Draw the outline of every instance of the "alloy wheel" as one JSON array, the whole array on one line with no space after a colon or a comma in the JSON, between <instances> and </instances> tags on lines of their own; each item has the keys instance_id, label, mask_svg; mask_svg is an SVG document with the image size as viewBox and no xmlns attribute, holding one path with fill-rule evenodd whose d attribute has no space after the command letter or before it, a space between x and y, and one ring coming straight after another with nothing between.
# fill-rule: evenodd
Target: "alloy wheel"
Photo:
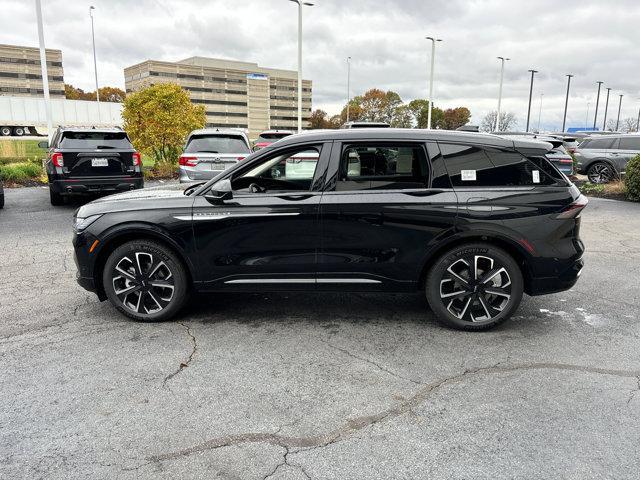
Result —
<instances>
[{"instance_id":1,"label":"alloy wheel","mask_svg":"<svg viewBox=\"0 0 640 480\"><path fill-rule=\"evenodd\" d=\"M155 314L165 309L173 299L175 288L174 278L172 272L164 261L155 258L153 254L146 252L136 252L132 255L122 257L115 266L112 273L112 282L115 295L125 308L137 314Z\"/></svg>"},{"instance_id":2,"label":"alloy wheel","mask_svg":"<svg viewBox=\"0 0 640 480\"><path fill-rule=\"evenodd\" d=\"M597 163L590 168L588 173L588 177L590 182L596 184L602 184L610 182L615 176L610 166L604 163Z\"/></svg>"},{"instance_id":3,"label":"alloy wheel","mask_svg":"<svg viewBox=\"0 0 640 480\"><path fill-rule=\"evenodd\" d=\"M440 298L447 311L458 319L467 322L486 322L491 320L502 312L508 305L512 294L511 289L512 283L507 269L495 259L488 256L475 254L459 258L448 267L443 274L440 283Z\"/></svg>"}]
</instances>

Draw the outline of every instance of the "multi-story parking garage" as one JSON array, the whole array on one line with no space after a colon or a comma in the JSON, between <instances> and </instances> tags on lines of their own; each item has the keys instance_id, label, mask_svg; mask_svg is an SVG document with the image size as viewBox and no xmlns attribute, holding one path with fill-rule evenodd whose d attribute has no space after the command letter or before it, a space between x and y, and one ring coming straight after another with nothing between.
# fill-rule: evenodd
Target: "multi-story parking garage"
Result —
<instances>
[{"instance_id":1,"label":"multi-story parking garage","mask_svg":"<svg viewBox=\"0 0 640 480\"><path fill-rule=\"evenodd\" d=\"M43 96L43 91L39 48L0 44L0 95L23 96ZM53 49L46 49L50 96L65 98L62 59L62 51Z\"/></svg>"},{"instance_id":2,"label":"multi-story parking garage","mask_svg":"<svg viewBox=\"0 0 640 480\"><path fill-rule=\"evenodd\" d=\"M189 92L192 102L205 105L208 127L226 127L247 128L250 138L256 138L261 131L272 129L297 129L297 72L293 71L260 67L255 63L242 62L200 57L193 57L177 62L167 62L150 60L125 68L125 83L127 92L138 90L148 85L164 82L176 83ZM312 81L303 79L302 105L303 109L303 126L307 125L311 113L312 91Z\"/></svg>"}]
</instances>

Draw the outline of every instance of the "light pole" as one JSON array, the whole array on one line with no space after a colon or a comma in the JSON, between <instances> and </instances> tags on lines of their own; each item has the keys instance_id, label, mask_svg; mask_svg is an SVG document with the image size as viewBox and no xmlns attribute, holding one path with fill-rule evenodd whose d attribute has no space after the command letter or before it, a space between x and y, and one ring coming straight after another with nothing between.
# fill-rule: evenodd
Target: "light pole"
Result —
<instances>
[{"instance_id":1,"label":"light pole","mask_svg":"<svg viewBox=\"0 0 640 480\"><path fill-rule=\"evenodd\" d=\"M619 105L616 123L616 126L615 131L618 131L619 127L619 123L621 110L621 107L623 95L622 94L618 96L620 97L619 101Z\"/></svg>"},{"instance_id":2,"label":"light pole","mask_svg":"<svg viewBox=\"0 0 640 480\"><path fill-rule=\"evenodd\" d=\"M606 123L608 110L608 106L610 93L611 88L606 88L607 92L606 102L605 107L604 119L603 124L603 131L606 131Z\"/></svg>"},{"instance_id":3,"label":"light pole","mask_svg":"<svg viewBox=\"0 0 640 480\"><path fill-rule=\"evenodd\" d=\"M496 118L495 129L496 132L499 131L499 121L501 110L501 102L503 86L503 81L505 62L511 59L503 57L497 57L501 62L500 80L499 87L498 105Z\"/></svg>"},{"instance_id":4,"label":"light pole","mask_svg":"<svg viewBox=\"0 0 640 480\"><path fill-rule=\"evenodd\" d=\"M542 91L540 95L540 100L539 113L537 127L537 131L540 132L541 114L542 110L542 106L544 93Z\"/></svg>"},{"instance_id":5,"label":"light pole","mask_svg":"<svg viewBox=\"0 0 640 480\"><path fill-rule=\"evenodd\" d=\"M531 74L530 93L529 98L528 109L526 125L526 130L524 131L529 132L530 116L531 110L532 96L534 77L535 73L538 73L538 71L531 69L532 70L528 70Z\"/></svg>"},{"instance_id":6,"label":"light pole","mask_svg":"<svg viewBox=\"0 0 640 480\"><path fill-rule=\"evenodd\" d=\"M434 78L434 70L435 50L435 46L436 42L441 42L442 40L437 38L431 37L425 37L432 42L431 59L430 80L429 93L428 103L429 101L428 110L428 122L427 129L431 129L432 123L433 86Z\"/></svg>"},{"instance_id":7,"label":"light pole","mask_svg":"<svg viewBox=\"0 0 640 480\"><path fill-rule=\"evenodd\" d=\"M639 133L640 133L640 109L639 107L638 116L636 127L636 132Z\"/></svg>"},{"instance_id":8,"label":"light pole","mask_svg":"<svg viewBox=\"0 0 640 480\"><path fill-rule=\"evenodd\" d=\"M92 12L95 8L94 6L90 6L89 13L91 20L92 36L94 64L95 83L96 93L96 98L98 103L100 102L99 93L98 81L97 70L96 51L95 47L95 43L94 24Z\"/></svg>"},{"instance_id":9,"label":"light pole","mask_svg":"<svg viewBox=\"0 0 640 480\"><path fill-rule=\"evenodd\" d=\"M41 6L41 0L35 0L38 34L39 39L40 59L42 80L48 131L48 140L50 143L52 136L52 117L50 99L49 93L48 74L44 36L43 29L43 24Z\"/></svg>"},{"instance_id":10,"label":"light pole","mask_svg":"<svg viewBox=\"0 0 640 480\"><path fill-rule=\"evenodd\" d=\"M588 129L588 121L590 105L590 102L587 102L587 106L585 118L585 130Z\"/></svg>"},{"instance_id":11,"label":"light pole","mask_svg":"<svg viewBox=\"0 0 640 480\"><path fill-rule=\"evenodd\" d=\"M564 112L562 128L562 132L565 132L566 120L568 105L569 94L570 88L571 78L575 75L569 74L567 74L568 81L567 84L567 90L566 95Z\"/></svg>"},{"instance_id":12,"label":"light pole","mask_svg":"<svg viewBox=\"0 0 640 480\"><path fill-rule=\"evenodd\" d=\"M346 120L347 124L349 122L350 108L350 80L351 60L351 56L347 57L347 103Z\"/></svg>"},{"instance_id":13,"label":"light pole","mask_svg":"<svg viewBox=\"0 0 640 480\"><path fill-rule=\"evenodd\" d=\"M290 0L298 5L298 133L302 132L302 12L303 6L313 6L314 4L310 2L304 2L301 0Z\"/></svg>"},{"instance_id":14,"label":"light pole","mask_svg":"<svg viewBox=\"0 0 640 480\"><path fill-rule=\"evenodd\" d=\"M593 126L593 127L594 132L596 128L597 117L598 113L599 101L601 86L604 82L600 81L597 82L598 86L598 89L596 102L594 119Z\"/></svg>"}]
</instances>

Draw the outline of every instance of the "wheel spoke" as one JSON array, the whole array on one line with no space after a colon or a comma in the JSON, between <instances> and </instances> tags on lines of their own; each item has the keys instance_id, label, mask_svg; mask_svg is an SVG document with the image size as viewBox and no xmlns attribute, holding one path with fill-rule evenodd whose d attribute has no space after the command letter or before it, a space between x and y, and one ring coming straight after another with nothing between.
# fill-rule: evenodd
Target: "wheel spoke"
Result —
<instances>
[{"instance_id":1,"label":"wheel spoke","mask_svg":"<svg viewBox=\"0 0 640 480\"><path fill-rule=\"evenodd\" d=\"M133 285L120 290L115 290L115 288L114 287L114 291L117 296L124 295L138 291L141 287L138 285Z\"/></svg>"},{"instance_id":2,"label":"wheel spoke","mask_svg":"<svg viewBox=\"0 0 640 480\"><path fill-rule=\"evenodd\" d=\"M504 297L508 299L512 296L511 295L501 290L494 288L486 288L485 291L486 294L494 295Z\"/></svg>"},{"instance_id":3,"label":"wheel spoke","mask_svg":"<svg viewBox=\"0 0 640 480\"><path fill-rule=\"evenodd\" d=\"M153 265L153 257L151 254L144 252L136 252L135 254L137 266L140 273L140 274L144 274L145 272L143 268L142 269L141 257L145 257L145 256L149 258L149 266Z\"/></svg>"}]
</instances>

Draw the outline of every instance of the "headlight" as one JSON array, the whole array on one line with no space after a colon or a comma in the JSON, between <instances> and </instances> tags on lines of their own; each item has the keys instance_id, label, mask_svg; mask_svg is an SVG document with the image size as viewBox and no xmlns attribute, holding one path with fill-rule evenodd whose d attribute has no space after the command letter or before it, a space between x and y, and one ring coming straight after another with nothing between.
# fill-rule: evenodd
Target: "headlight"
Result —
<instances>
[{"instance_id":1,"label":"headlight","mask_svg":"<svg viewBox=\"0 0 640 480\"><path fill-rule=\"evenodd\" d=\"M99 214L97 215L93 215L85 218L75 217L74 220L74 229L76 232L80 232L87 228L99 218L103 215Z\"/></svg>"}]
</instances>

